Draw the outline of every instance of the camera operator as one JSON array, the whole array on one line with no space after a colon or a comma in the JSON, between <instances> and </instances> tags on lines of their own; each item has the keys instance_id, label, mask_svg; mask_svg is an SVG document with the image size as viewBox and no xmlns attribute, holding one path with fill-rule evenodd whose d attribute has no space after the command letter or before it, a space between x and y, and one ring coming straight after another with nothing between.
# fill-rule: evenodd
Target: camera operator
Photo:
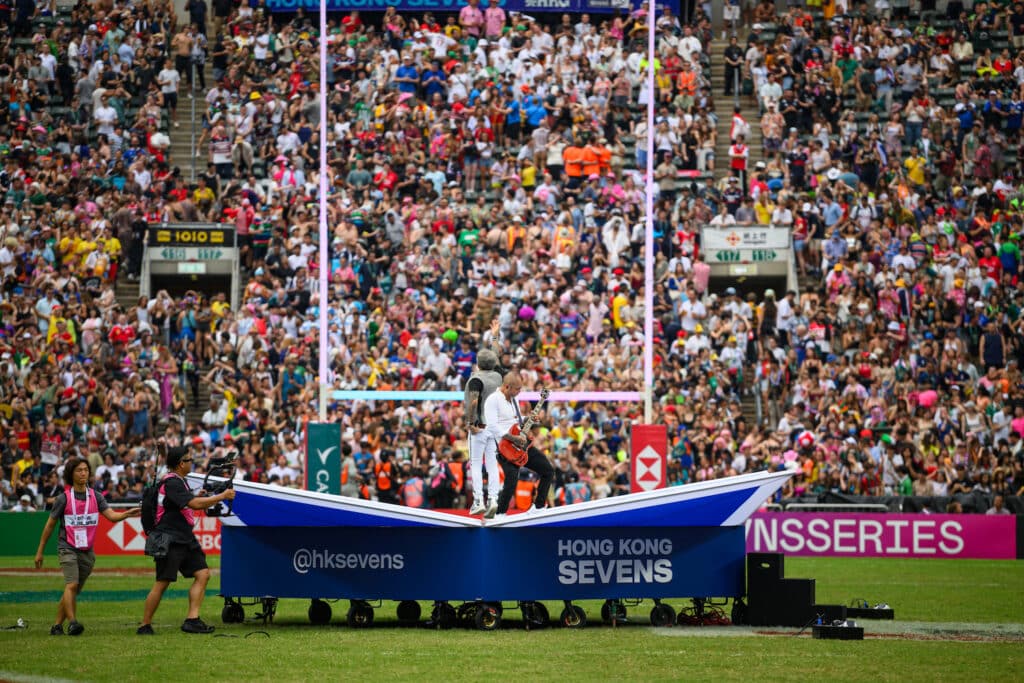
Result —
<instances>
[{"instance_id":1,"label":"camera operator","mask_svg":"<svg viewBox=\"0 0 1024 683\"><path fill-rule=\"evenodd\" d=\"M178 573L187 578L193 578L193 583L189 590L189 606L187 616L181 627L185 633L210 633L215 629L198 618L210 574L205 554L193 533L195 511L208 509L224 500L234 499L235 491L231 487L213 496L194 496L184 479L192 470L193 455L185 448L174 448L167 452L167 473L160 484L162 490L158 499L156 517L157 523L147 542L147 555L151 545L165 547L155 552L156 580L145 602L143 620L137 631L138 635L153 635L152 619L168 586L177 579Z\"/></svg>"}]
</instances>

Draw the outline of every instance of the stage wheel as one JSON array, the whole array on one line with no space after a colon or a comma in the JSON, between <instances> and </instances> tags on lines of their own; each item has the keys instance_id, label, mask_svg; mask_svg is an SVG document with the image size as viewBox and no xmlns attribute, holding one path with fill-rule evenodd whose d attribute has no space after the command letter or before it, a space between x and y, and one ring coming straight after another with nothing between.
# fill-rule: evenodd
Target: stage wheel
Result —
<instances>
[{"instance_id":1,"label":"stage wheel","mask_svg":"<svg viewBox=\"0 0 1024 683\"><path fill-rule=\"evenodd\" d=\"M327 602L314 598L311 602L307 612L310 623L317 625L324 625L330 622L332 615L332 608Z\"/></svg>"},{"instance_id":2,"label":"stage wheel","mask_svg":"<svg viewBox=\"0 0 1024 683\"><path fill-rule=\"evenodd\" d=\"M372 625L374 618L374 611L372 607L363 600L352 601L347 616L347 623L349 627L356 628L367 628Z\"/></svg>"},{"instance_id":3,"label":"stage wheel","mask_svg":"<svg viewBox=\"0 0 1024 683\"><path fill-rule=\"evenodd\" d=\"M616 621L625 621L627 617L627 611L625 606L619 600L606 600L601 607L601 620L609 624L612 620L613 610L615 615Z\"/></svg>"},{"instance_id":4,"label":"stage wheel","mask_svg":"<svg viewBox=\"0 0 1024 683\"><path fill-rule=\"evenodd\" d=\"M524 604L523 609L523 618L530 628L543 628L550 625L550 616L547 608L542 602L529 602Z\"/></svg>"},{"instance_id":5,"label":"stage wheel","mask_svg":"<svg viewBox=\"0 0 1024 683\"><path fill-rule=\"evenodd\" d=\"M586 626L587 619L584 610L578 606L570 606L563 609L560 618L562 625L568 628L582 628Z\"/></svg>"},{"instance_id":6,"label":"stage wheel","mask_svg":"<svg viewBox=\"0 0 1024 683\"><path fill-rule=\"evenodd\" d=\"M222 610L222 621L224 624L243 623L245 618L244 609L241 604L232 602L225 604Z\"/></svg>"},{"instance_id":7,"label":"stage wheel","mask_svg":"<svg viewBox=\"0 0 1024 683\"><path fill-rule=\"evenodd\" d=\"M419 621L421 614L421 607L417 601L409 600L405 600L398 603L396 612L399 622L406 624L414 623Z\"/></svg>"},{"instance_id":8,"label":"stage wheel","mask_svg":"<svg viewBox=\"0 0 1024 683\"><path fill-rule=\"evenodd\" d=\"M659 627L672 626L675 622L676 616L674 608L666 604L658 604L653 607L650 614L650 621L652 626Z\"/></svg>"},{"instance_id":9,"label":"stage wheel","mask_svg":"<svg viewBox=\"0 0 1024 683\"><path fill-rule=\"evenodd\" d=\"M482 604L477 607L475 618L475 622L477 629L485 631L491 631L500 628L502 620L502 613L499 607L491 604Z\"/></svg>"},{"instance_id":10,"label":"stage wheel","mask_svg":"<svg viewBox=\"0 0 1024 683\"><path fill-rule=\"evenodd\" d=\"M456 624L457 620L457 616L455 608L448 603L441 603L437 609L437 624L439 629L446 630L453 628Z\"/></svg>"}]
</instances>

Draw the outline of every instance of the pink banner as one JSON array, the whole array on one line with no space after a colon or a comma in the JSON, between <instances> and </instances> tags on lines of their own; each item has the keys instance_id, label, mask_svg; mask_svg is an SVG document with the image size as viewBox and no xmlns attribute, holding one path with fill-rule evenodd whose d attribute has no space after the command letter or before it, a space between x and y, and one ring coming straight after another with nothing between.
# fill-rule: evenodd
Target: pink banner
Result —
<instances>
[{"instance_id":1,"label":"pink banner","mask_svg":"<svg viewBox=\"0 0 1024 683\"><path fill-rule=\"evenodd\" d=\"M746 552L781 552L795 556L884 557L966 559L1016 559L1016 518L1011 515L888 514L801 512L757 512L746 523Z\"/></svg>"}]
</instances>

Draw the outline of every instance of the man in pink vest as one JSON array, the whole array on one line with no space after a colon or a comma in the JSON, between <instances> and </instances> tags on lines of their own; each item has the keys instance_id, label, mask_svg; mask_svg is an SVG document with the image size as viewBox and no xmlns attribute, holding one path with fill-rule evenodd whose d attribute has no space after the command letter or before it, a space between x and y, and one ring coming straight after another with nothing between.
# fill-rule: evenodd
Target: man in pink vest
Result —
<instances>
[{"instance_id":1,"label":"man in pink vest","mask_svg":"<svg viewBox=\"0 0 1024 683\"><path fill-rule=\"evenodd\" d=\"M168 472L161 482L156 511L156 526L150 534L150 541L156 535L164 535L169 542L166 554L155 558L156 582L146 598L142 623L136 631L137 635L153 635L152 619L168 586L176 580L179 573L186 578L193 578L193 583L189 590L189 606L187 616L181 627L182 632L200 634L211 633L215 629L200 620L199 614L210 575L204 551L193 534L195 511L207 509L224 500L234 499L235 492L233 488L211 496L195 496L184 479L192 470L192 456L189 450L175 448L168 451L166 463Z\"/></svg>"},{"instance_id":2,"label":"man in pink vest","mask_svg":"<svg viewBox=\"0 0 1024 683\"><path fill-rule=\"evenodd\" d=\"M92 473L90 463L85 458L71 458L66 464L64 470L65 490L55 498L54 505L43 531L35 559L36 569L42 568L44 550L55 528L59 527L58 544L58 556L65 580L65 591L58 605L57 618L50 631L50 635L64 635L64 621L69 620L67 635L79 636L85 629L77 620L77 597L92 571L95 562L94 541L100 514L112 522L118 522L130 517L138 517L141 511L138 507L118 512L111 510L102 494L89 487L89 479Z\"/></svg>"}]
</instances>

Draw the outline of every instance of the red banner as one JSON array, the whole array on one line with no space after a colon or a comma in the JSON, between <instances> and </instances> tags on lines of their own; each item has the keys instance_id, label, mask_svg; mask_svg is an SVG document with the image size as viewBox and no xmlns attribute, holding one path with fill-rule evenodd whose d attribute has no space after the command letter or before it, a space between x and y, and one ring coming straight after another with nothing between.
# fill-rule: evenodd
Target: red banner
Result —
<instances>
[{"instance_id":1,"label":"red banner","mask_svg":"<svg viewBox=\"0 0 1024 683\"><path fill-rule=\"evenodd\" d=\"M120 522L113 523L100 516L94 548L97 555L144 555L145 537L142 530L142 521L138 518L129 518ZM196 511L194 531L198 540L207 554L219 555L221 544L221 527L219 518L207 517L203 511Z\"/></svg>"},{"instance_id":2,"label":"red banner","mask_svg":"<svg viewBox=\"0 0 1024 683\"><path fill-rule=\"evenodd\" d=\"M648 491L667 487L667 431L665 425L633 425L631 432L631 492Z\"/></svg>"}]
</instances>

